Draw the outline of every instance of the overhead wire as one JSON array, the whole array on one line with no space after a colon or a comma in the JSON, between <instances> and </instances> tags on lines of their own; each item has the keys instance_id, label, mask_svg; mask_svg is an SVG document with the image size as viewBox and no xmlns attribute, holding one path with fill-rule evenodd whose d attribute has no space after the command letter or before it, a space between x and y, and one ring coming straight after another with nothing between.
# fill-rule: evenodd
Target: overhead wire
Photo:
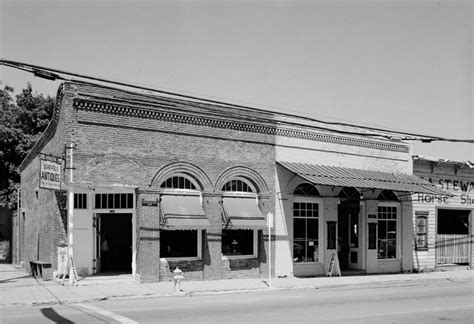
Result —
<instances>
[{"instance_id":1,"label":"overhead wire","mask_svg":"<svg viewBox=\"0 0 474 324\"><path fill-rule=\"evenodd\" d=\"M80 82L88 84L95 84L88 81L77 80L70 78L65 78L64 75L119 86L157 93L178 98L183 98L195 101L244 110L249 110L258 111L264 113L275 113L272 111L254 107L194 96L176 92L169 91L118 81L66 71L25 63L10 60L0 59L0 65L2 65L32 73L36 76L50 80L58 80ZM381 133L372 133L349 131L313 125L309 125L287 121L284 122L300 126L313 127L318 129L350 135L380 137L393 140L405 140L426 142L439 141L462 143L474 143L474 139L454 139L394 130L389 130L376 127L371 127L340 122L335 122L327 121L305 116L300 116L282 112L278 112L279 115L292 118L301 118L313 122L328 125L348 127L365 130L373 132L383 132ZM405 137L394 136L396 135L401 135Z\"/></svg>"}]
</instances>

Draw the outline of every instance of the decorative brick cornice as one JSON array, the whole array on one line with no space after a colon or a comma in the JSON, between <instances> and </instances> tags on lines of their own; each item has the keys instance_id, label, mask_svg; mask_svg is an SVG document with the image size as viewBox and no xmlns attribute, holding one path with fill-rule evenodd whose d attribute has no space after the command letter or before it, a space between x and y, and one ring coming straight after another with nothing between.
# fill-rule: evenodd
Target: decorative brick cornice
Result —
<instances>
[{"instance_id":1,"label":"decorative brick cornice","mask_svg":"<svg viewBox=\"0 0 474 324\"><path fill-rule=\"evenodd\" d=\"M250 119L243 121L231 116L213 117L206 117L196 112L185 112L181 111L177 112L168 106L157 104L150 105L124 104L102 100L92 99L74 99L74 108L81 110L137 118L158 120L162 121L231 130L263 134L273 136L296 138L314 141L370 148L389 151L409 153L409 145L384 142L356 137L328 134L310 130L311 126L307 126L308 129L297 128L289 123L282 121L269 121L256 122Z\"/></svg>"}]
</instances>

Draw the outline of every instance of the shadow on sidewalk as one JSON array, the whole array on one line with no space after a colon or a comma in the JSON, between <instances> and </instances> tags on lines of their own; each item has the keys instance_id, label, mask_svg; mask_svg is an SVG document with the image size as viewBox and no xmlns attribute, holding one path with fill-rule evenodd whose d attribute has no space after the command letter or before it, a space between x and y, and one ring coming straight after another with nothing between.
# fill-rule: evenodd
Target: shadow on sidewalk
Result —
<instances>
[{"instance_id":1,"label":"shadow on sidewalk","mask_svg":"<svg viewBox=\"0 0 474 324\"><path fill-rule=\"evenodd\" d=\"M53 308L49 307L47 308L41 308L40 310L43 316L44 316L53 322L56 323L72 324L73 322L62 316L57 313Z\"/></svg>"}]
</instances>

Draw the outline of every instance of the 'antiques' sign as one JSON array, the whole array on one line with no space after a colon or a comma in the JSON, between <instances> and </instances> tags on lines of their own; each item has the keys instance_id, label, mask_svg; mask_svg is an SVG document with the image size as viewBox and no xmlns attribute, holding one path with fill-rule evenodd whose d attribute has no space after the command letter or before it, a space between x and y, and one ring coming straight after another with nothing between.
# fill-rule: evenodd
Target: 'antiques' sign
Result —
<instances>
[{"instance_id":1,"label":"'antiques' sign","mask_svg":"<svg viewBox=\"0 0 474 324\"><path fill-rule=\"evenodd\" d=\"M40 180L39 187L46 189L54 189L59 190L61 181L61 164L59 163L44 160L40 160Z\"/></svg>"}]
</instances>

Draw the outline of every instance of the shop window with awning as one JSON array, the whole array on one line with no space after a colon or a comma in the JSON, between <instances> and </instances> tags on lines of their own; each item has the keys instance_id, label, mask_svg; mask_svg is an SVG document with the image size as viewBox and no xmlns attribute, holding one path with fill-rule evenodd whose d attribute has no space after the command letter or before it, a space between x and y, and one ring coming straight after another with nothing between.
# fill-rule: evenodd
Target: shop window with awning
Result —
<instances>
[{"instance_id":1,"label":"shop window with awning","mask_svg":"<svg viewBox=\"0 0 474 324\"><path fill-rule=\"evenodd\" d=\"M403 173L395 173L375 171L324 165L289 162L277 162L278 165L311 183L317 185L322 185L342 187L347 187L388 190L415 193L422 193L436 195L450 195L449 193L436 187L435 185L417 176Z\"/></svg>"},{"instance_id":2,"label":"shop window with awning","mask_svg":"<svg viewBox=\"0 0 474 324\"><path fill-rule=\"evenodd\" d=\"M225 184L222 189L225 193L222 202L223 229L222 232L222 252L223 256L231 258L244 258L257 256L257 250L258 230L266 227L266 221L259 208L256 194L256 190L250 182L237 178Z\"/></svg>"},{"instance_id":3,"label":"shop window with awning","mask_svg":"<svg viewBox=\"0 0 474 324\"><path fill-rule=\"evenodd\" d=\"M161 198L160 210L161 208L160 223L160 258L185 259L200 259L202 254L201 248L202 242L202 231L211 225L205 214L201 206L200 196L186 195L163 195Z\"/></svg>"},{"instance_id":4,"label":"shop window with awning","mask_svg":"<svg viewBox=\"0 0 474 324\"><path fill-rule=\"evenodd\" d=\"M266 228L266 221L257 204L256 197L223 197L223 209L224 227L231 229L241 229L256 230Z\"/></svg>"},{"instance_id":5,"label":"shop window with awning","mask_svg":"<svg viewBox=\"0 0 474 324\"><path fill-rule=\"evenodd\" d=\"M186 195L163 195L161 198L161 213L160 228L166 230L203 230L209 227L210 223L205 214L201 205L200 196Z\"/></svg>"},{"instance_id":6,"label":"shop window with awning","mask_svg":"<svg viewBox=\"0 0 474 324\"><path fill-rule=\"evenodd\" d=\"M193 179L185 175L179 174L164 180L160 186L165 193L161 195L160 204L160 257L165 258L190 260L195 259L200 259L202 255L202 231L210 227L210 223L206 216L202 206L200 192L196 189L200 187Z\"/></svg>"}]
</instances>

